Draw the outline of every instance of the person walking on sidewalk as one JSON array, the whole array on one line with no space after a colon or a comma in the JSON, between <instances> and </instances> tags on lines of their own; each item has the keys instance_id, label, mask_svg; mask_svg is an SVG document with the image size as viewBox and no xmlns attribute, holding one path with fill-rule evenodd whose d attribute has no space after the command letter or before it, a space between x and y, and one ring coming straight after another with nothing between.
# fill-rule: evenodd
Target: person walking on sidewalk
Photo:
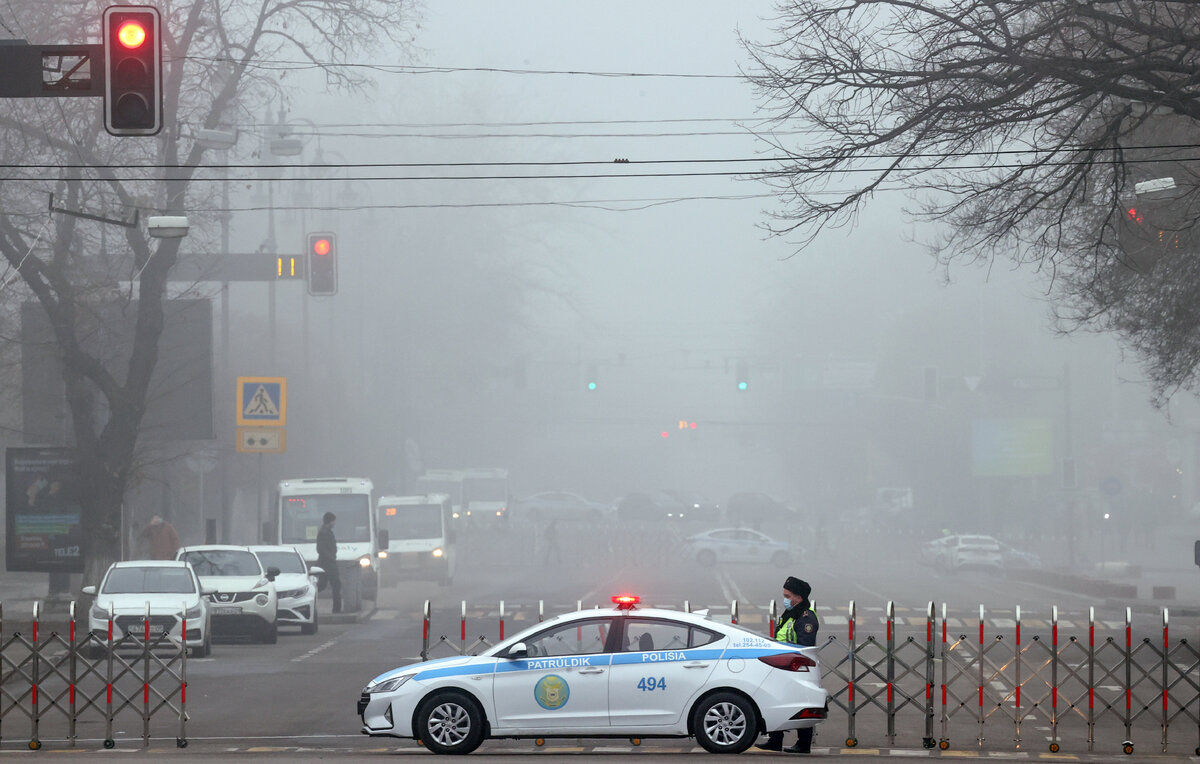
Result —
<instances>
[{"instance_id":1,"label":"person walking on sidewalk","mask_svg":"<svg viewBox=\"0 0 1200 764\"><path fill-rule=\"evenodd\" d=\"M790 575L785 581L783 587L783 599L786 607L778 622L775 635L776 640L805 647L815 647L819 624L818 619L811 607L809 596L812 588L807 582ZM784 733L779 731L769 733L767 741L755 747L768 751L783 751L806 754L810 753L814 730L810 727L797 730L797 743L784 749L782 745Z\"/></svg>"},{"instance_id":2,"label":"person walking on sidewalk","mask_svg":"<svg viewBox=\"0 0 1200 764\"><path fill-rule=\"evenodd\" d=\"M163 519L161 515L155 514L148 525L143 529L139 536L146 546L146 552L150 560L174 560L181 544L178 534L170 522Z\"/></svg>"},{"instance_id":3,"label":"person walking on sidewalk","mask_svg":"<svg viewBox=\"0 0 1200 764\"><path fill-rule=\"evenodd\" d=\"M325 577L331 588L333 613L340 613L342 608L340 576L337 565L337 545L333 530L336 519L336 515L332 512L325 512L323 516L323 524L318 532L316 541L317 559L317 565L325 571Z\"/></svg>"}]
</instances>

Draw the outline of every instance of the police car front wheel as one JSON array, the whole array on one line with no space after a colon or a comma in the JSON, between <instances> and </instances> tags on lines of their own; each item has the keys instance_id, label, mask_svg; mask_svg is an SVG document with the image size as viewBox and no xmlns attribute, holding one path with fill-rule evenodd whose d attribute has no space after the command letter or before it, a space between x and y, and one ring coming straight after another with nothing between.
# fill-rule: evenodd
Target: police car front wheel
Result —
<instances>
[{"instance_id":1,"label":"police car front wheel","mask_svg":"<svg viewBox=\"0 0 1200 764\"><path fill-rule=\"evenodd\" d=\"M429 697L420 706L417 716L417 729L419 738L426 748L436 753L453 754L466 754L472 752L482 743L484 736L484 719L478 704L464 694L456 692L443 692Z\"/></svg>"},{"instance_id":2,"label":"police car front wheel","mask_svg":"<svg viewBox=\"0 0 1200 764\"><path fill-rule=\"evenodd\" d=\"M720 692L703 699L694 709L692 718L694 733L699 744L710 753L741 753L749 749L757 735L757 717L752 705L745 697L729 692Z\"/></svg>"}]
</instances>

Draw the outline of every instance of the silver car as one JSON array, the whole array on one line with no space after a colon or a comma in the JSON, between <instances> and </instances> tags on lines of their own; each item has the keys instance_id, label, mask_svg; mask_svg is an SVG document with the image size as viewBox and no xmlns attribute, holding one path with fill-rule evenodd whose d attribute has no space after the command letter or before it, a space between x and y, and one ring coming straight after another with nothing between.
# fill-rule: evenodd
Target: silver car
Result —
<instances>
[{"instance_id":1,"label":"silver car","mask_svg":"<svg viewBox=\"0 0 1200 764\"><path fill-rule=\"evenodd\" d=\"M803 550L786 542L776 540L759 531L745 528L723 528L708 531L692 536L685 540L683 547L683 556L706 566L722 563L760 563L769 562L777 566L785 566L803 555Z\"/></svg>"},{"instance_id":2,"label":"silver car","mask_svg":"<svg viewBox=\"0 0 1200 764\"><path fill-rule=\"evenodd\" d=\"M317 607L317 576L325 571L321 568L309 566L295 547L283 545L256 545L249 548L259 560L263 568L267 570L274 568L279 571L274 580L277 596L278 622L280 626L299 626L302 634L310 635L317 633L319 623Z\"/></svg>"}]
</instances>

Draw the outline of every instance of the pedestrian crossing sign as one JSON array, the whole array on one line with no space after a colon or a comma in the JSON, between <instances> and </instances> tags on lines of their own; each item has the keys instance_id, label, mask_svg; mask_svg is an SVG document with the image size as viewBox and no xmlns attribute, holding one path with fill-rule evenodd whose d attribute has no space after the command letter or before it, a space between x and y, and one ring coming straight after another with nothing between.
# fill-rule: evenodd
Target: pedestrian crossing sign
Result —
<instances>
[{"instance_id":1,"label":"pedestrian crossing sign","mask_svg":"<svg viewBox=\"0 0 1200 764\"><path fill-rule=\"evenodd\" d=\"M286 377L237 377L237 426L253 426L282 427L286 425Z\"/></svg>"}]
</instances>

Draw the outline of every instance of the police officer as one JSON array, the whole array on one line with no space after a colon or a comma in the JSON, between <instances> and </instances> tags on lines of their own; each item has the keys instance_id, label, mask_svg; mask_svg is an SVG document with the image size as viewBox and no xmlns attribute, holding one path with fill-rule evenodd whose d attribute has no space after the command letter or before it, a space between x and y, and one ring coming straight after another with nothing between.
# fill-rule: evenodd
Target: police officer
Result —
<instances>
[{"instance_id":1,"label":"police officer","mask_svg":"<svg viewBox=\"0 0 1200 764\"><path fill-rule=\"evenodd\" d=\"M783 587L783 597L786 607L777 624L775 639L779 641L806 647L815 646L819 625L818 619L811 607L809 596L812 588L808 583L794 576L789 576L785 581ZM784 735L782 731L770 732L766 742L757 746L758 749L777 752L783 750L793 753L810 753L814 729L810 728L797 730L798 736L797 741L794 745L784 749L782 745Z\"/></svg>"},{"instance_id":2,"label":"police officer","mask_svg":"<svg viewBox=\"0 0 1200 764\"><path fill-rule=\"evenodd\" d=\"M323 516L323 524L318 532L316 541L317 565L325 571L325 577L332 590L332 613L339 613L342 607L340 574L337 565L337 545L333 530L336 519L336 515L332 512L325 512Z\"/></svg>"}]
</instances>

